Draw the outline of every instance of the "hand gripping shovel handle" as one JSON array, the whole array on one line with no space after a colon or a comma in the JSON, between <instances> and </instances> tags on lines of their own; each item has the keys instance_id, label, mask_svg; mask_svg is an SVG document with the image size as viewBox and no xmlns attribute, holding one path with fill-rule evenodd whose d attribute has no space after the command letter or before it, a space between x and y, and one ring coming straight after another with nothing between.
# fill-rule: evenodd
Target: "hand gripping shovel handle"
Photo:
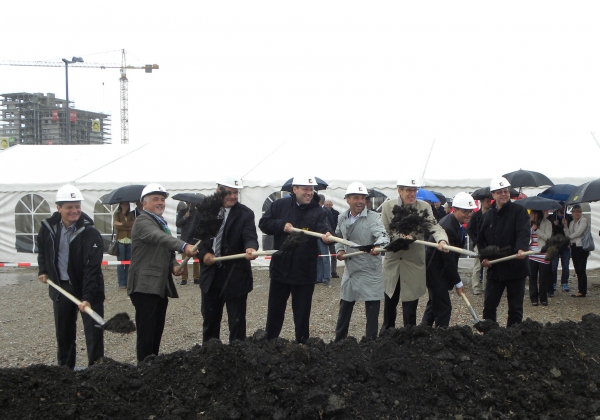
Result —
<instances>
[{"instance_id":1,"label":"hand gripping shovel handle","mask_svg":"<svg viewBox=\"0 0 600 420\"><path fill-rule=\"evenodd\" d=\"M241 254L236 254L225 256L219 257L215 257L214 260L215 262L220 261L230 260L237 259L245 258L246 254L244 253L239 253ZM262 256L271 255L278 251L272 250L270 251L257 251L252 253L253 256Z\"/></svg>"},{"instance_id":2,"label":"hand gripping shovel handle","mask_svg":"<svg viewBox=\"0 0 600 420\"><path fill-rule=\"evenodd\" d=\"M477 315L466 295L465 293L461 293L461 296L465 302L468 307L475 322L479 322L480 320Z\"/></svg>"},{"instance_id":3,"label":"hand gripping shovel handle","mask_svg":"<svg viewBox=\"0 0 600 420\"><path fill-rule=\"evenodd\" d=\"M191 257L187 256L182 260L182 261L178 267L178 270L182 270L185 266ZM199 246L202 241L203 240L199 240L193 247L192 251L197 251Z\"/></svg>"},{"instance_id":4,"label":"hand gripping shovel handle","mask_svg":"<svg viewBox=\"0 0 600 420\"><path fill-rule=\"evenodd\" d=\"M46 279L48 284L53 287L65 296L74 303L79 306L82 302L74 296L53 282L49 279ZM89 307L85 306L85 310L98 324L102 326L106 323L102 317L101 317L94 311Z\"/></svg>"},{"instance_id":5,"label":"hand gripping shovel handle","mask_svg":"<svg viewBox=\"0 0 600 420\"><path fill-rule=\"evenodd\" d=\"M357 252L347 253L343 255L343 259L346 259L355 256L364 254L368 254L368 252L363 251L359 251ZM377 247L373 249L377 252L385 252L386 250L385 248L381 248Z\"/></svg>"},{"instance_id":6,"label":"hand gripping shovel handle","mask_svg":"<svg viewBox=\"0 0 600 420\"><path fill-rule=\"evenodd\" d=\"M443 245L443 248L449 251L455 252L461 254L467 255L473 257L477 256L478 254L474 252L453 246L447 245ZM437 244L432 242L421 240L416 240L413 242L428 246L437 248Z\"/></svg>"},{"instance_id":7,"label":"hand gripping shovel handle","mask_svg":"<svg viewBox=\"0 0 600 420\"><path fill-rule=\"evenodd\" d=\"M292 227L293 228L291 228L293 232L303 233L307 235L319 238L321 238L323 234L316 232L301 229ZM347 241L341 238L333 236L329 236L329 240L343 244L352 247L357 247L360 246L353 242Z\"/></svg>"},{"instance_id":8,"label":"hand gripping shovel handle","mask_svg":"<svg viewBox=\"0 0 600 420\"><path fill-rule=\"evenodd\" d=\"M506 261L511 260L516 258L518 254L514 254L516 255L512 255L505 257L489 261L488 263L491 265L497 263ZM520 254L523 256L534 255L532 254L540 253L540 251L527 251Z\"/></svg>"}]
</instances>

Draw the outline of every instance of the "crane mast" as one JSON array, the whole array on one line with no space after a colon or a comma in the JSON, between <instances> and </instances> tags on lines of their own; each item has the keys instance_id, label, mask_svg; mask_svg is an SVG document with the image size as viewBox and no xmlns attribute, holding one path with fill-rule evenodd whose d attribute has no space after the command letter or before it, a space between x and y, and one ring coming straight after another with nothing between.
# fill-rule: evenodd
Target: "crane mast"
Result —
<instances>
[{"instance_id":1,"label":"crane mast","mask_svg":"<svg viewBox=\"0 0 600 420\"><path fill-rule=\"evenodd\" d=\"M126 56L124 48L122 51L122 63L120 71L120 103L121 107L120 111L121 125L121 144L128 144L129 142L128 108L128 81L126 73Z\"/></svg>"}]
</instances>

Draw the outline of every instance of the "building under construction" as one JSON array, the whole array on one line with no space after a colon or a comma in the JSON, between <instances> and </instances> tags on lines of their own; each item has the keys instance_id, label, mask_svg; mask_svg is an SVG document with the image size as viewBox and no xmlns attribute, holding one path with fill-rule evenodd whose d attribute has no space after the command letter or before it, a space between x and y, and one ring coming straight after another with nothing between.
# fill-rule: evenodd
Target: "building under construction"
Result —
<instances>
[{"instance_id":1,"label":"building under construction","mask_svg":"<svg viewBox=\"0 0 600 420\"><path fill-rule=\"evenodd\" d=\"M57 98L51 92L46 95L40 93L10 93L0 95L1 102L0 113L0 138L4 147L20 144L25 145L91 144L105 144L110 143L110 115L73 108L70 100L68 119L66 113L66 100ZM67 121L70 125L70 139L66 138L66 127Z\"/></svg>"}]
</instances>

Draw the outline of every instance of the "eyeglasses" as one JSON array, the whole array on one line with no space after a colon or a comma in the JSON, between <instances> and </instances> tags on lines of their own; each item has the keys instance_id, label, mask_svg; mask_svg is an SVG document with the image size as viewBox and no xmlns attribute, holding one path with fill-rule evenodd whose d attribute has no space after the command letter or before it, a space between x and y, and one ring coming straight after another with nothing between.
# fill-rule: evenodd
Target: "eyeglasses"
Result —
<instances>
[{"instance_id":1,"label":"eyeglasses","mask_svg":"<svg viewBox=\"0 0 600 420\"><path fill-rule=\"evenodd\" d=\"M500 195L505 194L509 194L510 192L508 188L504 188L504 189L492 191L492 194L496 194Z\"/></svg>"},{"instance_id":2,"label":"eyeglasses","mask_svg":"<svg viewBox=\"0 0 600 420\"><path fill-rule=\"evenodd\" d=\"M471 214L475 211L468 209L459 209L462 214L467 215Z\"/></svg>"},{"instance_id":3,"label":"eyeglasses","mask_svg":"<svg viewBox=\"0 0 600 420\"><path fill-rule=\"evenodd\" d=\"M228 196L231 195L238 196L239 194L239 190L235 190L237 191L226 191L226 193Z\"/></svg>"}]
</instances>

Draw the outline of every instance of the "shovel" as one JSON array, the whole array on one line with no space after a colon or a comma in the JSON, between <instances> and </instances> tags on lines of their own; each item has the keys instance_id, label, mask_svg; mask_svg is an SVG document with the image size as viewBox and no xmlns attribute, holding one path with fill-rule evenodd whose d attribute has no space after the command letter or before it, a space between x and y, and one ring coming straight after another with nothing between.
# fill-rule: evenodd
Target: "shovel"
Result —
<instances>
[{"instance_id":1,"label":"shovel","mask_svg":"<svg viewBox=\"0 0 600 420\"><path fill-rule=\"evenodd\" d=\"M187 256L182 260L182 261L178 267L177 270L179 271L183 269L191 257ZM192 251L194 252L198 250L199 245L201 244L202 240L199 240L193 247Z\"/></svg>"},{"instance_id":2,"label":"shovel","mask_svg":"<svg viewBox=\"0 0 600 420\"><path fill-rule=\"evenodd\" d=\"M332 235L328 237L329 240L343 244L347 246L358 248L360 245L350 241L347 241L341 238ZM301 229L292 227L291 229L293 232L306 234L307 235L319 238L322 238L323 234L316 232Z\"/></svg>"},{"instance_id":3,"label":"shovel","mask_svg":"<svg viewBox=\"0 0 600 420\"><path fill-rule=\"evenodd\" d=\"M245 258L246 254L245 253L241 253L239 254L235 254L224 256L219 257L215 257L214 260L215 262L229 260ZM253 257L254 256L267 256L272 255L276 252L278 251L274 250L271 250L269 251L258 251L252 252Z\"/></svg>"},{"instance_id":4,"label":"shovel","mask_svg":"<svg viewBox=\"0 0 600 420\"><path fill-rule=\"evenodd\" d=\"M480 320L477 315L466 295L465 293L461 293L460 295L463 299L468 307L469 310L472 316L475 323L479 322Z\"/></svg>"},{"instance_id":5,"label":"shovel","mask_svg":"<svg viewBox=\"0 0 600 420\"><path fill-rule=\"evenodd\" d=\"M129 333L136 330L134 323L130 319L128 314L124 313L120 313L116 315L108 321L104 321L104 319L89 307L85 306L85 312L89 315L98 323L100 328L104 330L121 333ZM65 296L74 303L79 306L82 302L74 296L47 278L46 282Z\"/></svg>"},{"instance_id":6,"label":"shovel","mask_svg":"<svg viewBox=\"0 0 600 420\"><path fill-rule=\"evenodd\" d=\"M488 263L491 265L497 263L515 259L517 258L518 254L514 254L509 256L489 261ZM527 256L540 253L540 251L527 251L520 254L523 256Z\"/></svg>"}]
</instances>

